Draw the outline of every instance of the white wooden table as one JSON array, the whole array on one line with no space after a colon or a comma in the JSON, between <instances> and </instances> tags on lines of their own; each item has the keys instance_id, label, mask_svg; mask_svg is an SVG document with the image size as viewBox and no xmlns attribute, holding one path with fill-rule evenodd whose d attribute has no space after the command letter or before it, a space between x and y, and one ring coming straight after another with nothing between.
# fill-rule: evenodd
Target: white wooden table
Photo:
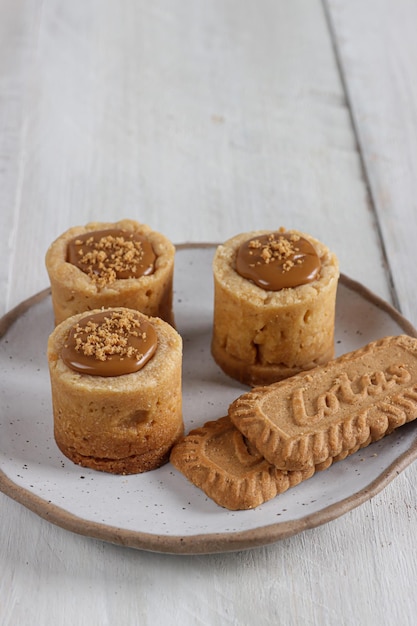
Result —
<instances>
[{"instance_id":1,"label":"white wooden table","mask_svg":"<svg viewBox=\"0 0 417 626\"><path fill-rule=\"evenodd\" d=\"M394 305L417 327L417 291L414 286L417 263L417 0L159 0L0 0L0 248L0 315L48 285L43 256L50 242L68 227L95 219L105 222L131 216L168 235L175 243L223 240L239 232L282 225L303 230L327 243L339 256L342 271ZM161 554L125 548L74 534L45 521L0 492L0 621L2 625L208 624L212 625L281 624L415 624L417 608L417 464L413 463L374 498L336 520L268 546L234 553L193 556Z\"/></svg>"}]
</instances>

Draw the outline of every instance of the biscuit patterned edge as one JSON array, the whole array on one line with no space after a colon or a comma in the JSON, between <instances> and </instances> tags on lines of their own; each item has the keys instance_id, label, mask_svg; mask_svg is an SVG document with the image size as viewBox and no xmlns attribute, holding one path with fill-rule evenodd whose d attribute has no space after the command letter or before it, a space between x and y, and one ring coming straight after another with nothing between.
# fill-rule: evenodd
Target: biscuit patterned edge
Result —
<instances>
[{"instance_id":1,"label":"biscuit patterned edge","mask_svg":"<svg viewBox=\"0 0 417 626\"><path fill-rule=\"evenodd\" d=\"M304 469L309 466L319 464L329 458L340 459L347 455L346 451L357 449L378 440L400 426L415 419L417 415L417 384L405 388L389 398L389 402L380 402L331 425L327 431L311 432L298 439L288 439L281 436L278 428L269 420L264 420L258 405L277 385L286 385L286 380L272 385L258 387L236 399L229 407L229 415L231 420L242 433L269 461L282 470ZM391 343L394 339L404 344L413 342L415 346L416 339L403 335L396 337L388 337L372 342L364 347L335 359L338 364L346 364L378 347ZM302 373L293 378L301 378L309 375L314 379L314 369L306 374ZM331 367L332 362L325 367ZM374 408L372 415L370 409Z\"/></svg>"},{"instance_id":2,"label":"biscuit patterned edge","mask_svg":"<svg viewBox=\"0 0 417 626\"><path fill-rule=\"evenodd\" d=\"M286 491L290 488L311 477L315 471L314 467L301 471L286 472L278 470L259 455L259 460L252 470L248 471L241 477L232 474L219 464L213 461L207 451L211 439L215 436L229 433L233 437L233 430L241 436L228 417L222 417L217 420L208 422L201 427L192 430L172 449L170 460L172 465L177 469L196 486L219 505L230 510L243 510L252 509ZM237 450L236 457L238 461L239 455ZM243 438L241 444L245 446Z\"/></svg>"}]
</instances>

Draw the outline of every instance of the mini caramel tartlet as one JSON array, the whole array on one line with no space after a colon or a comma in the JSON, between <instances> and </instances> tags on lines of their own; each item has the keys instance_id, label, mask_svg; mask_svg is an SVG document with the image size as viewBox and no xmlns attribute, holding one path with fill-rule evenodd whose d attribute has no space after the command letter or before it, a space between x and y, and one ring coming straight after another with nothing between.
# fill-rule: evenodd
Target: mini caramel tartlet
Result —
<instances>
[{"instance_id":1,"label":"mini caramel tartlet","mask_svg":"<svg viewBox=\"0 0 417 626\"><path fill-rule=\"evenodd\" d=\"M159 318L151 318L130 309L120 307L107 310L96 310L67 318L55 328L48 340L48 359L51 382L55 441L63 453L75 463L90 468L118 474L138 473L154 469L167 462L171 448L183 435L181 380L182 358L182 341L175 329Z\"/></svg>"},{"instance_id":2,"label":"mini caramel tartlet","mask_svg":"<svg viewBox=\"0 0 417 626\"><path fill-rule=\"evenodd\" d=\"M86 225L70 228L53 242L47 251L45 261L51 285L52 299L56 324L73 315L97 308L107 308L118 306L134 309L151 316L159 317L174 326L174 320L172 306L172 289L175 251L174 245L163 235L154 231L148 226L132 220L125 219L114 223L93 222Z\"/></svg>"},{"instance_id":3,"label":"mini caramel tartlet","mask_svg":"<svg viewBox=\"0 0 417 626\"><path fill-rule=\"evenodd\" d=\"M245 384L252 385L270 384L329 361L334 355L334 338L335 304L339 272L338 259L326 246L309 235L293 230L285 231L281 228L278 232L256 231L237 235L218 247L213 262L214 284L214 307L212 353L215 360L225 373Z\"/></svg>"}]
</instances>

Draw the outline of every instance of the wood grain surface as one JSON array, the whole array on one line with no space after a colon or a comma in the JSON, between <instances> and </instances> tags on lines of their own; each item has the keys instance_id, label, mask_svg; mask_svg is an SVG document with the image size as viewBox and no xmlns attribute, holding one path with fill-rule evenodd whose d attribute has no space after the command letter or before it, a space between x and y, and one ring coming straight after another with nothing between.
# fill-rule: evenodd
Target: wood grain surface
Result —
<instances>
[{"instance_id":1,"label":"wood grain surface","mask_svg":"<svg viewBox=\"0 0 417 626\"><path fill-rule=\"evenodd\" d=\"M68 227L93 220L112 221L124 216L140 220L169 236L175 243L223 240L239 232L282 225L306 231L332 247L339 257L342 271L400 309L417 326L417 297L415 287L417 216L417 80L416 0L350 0L207 0L18 0L0 1L0 315L49 285L43 259L48 245ZM61 625L152 624L211 625L281 624L414 625L417 606L414 590L417 574L417 468L414 463L374 498L339 519L267 547L223 555L173 556L134 550L79 536L54 526L0 493L0 623L5 626L32 623Z\"/></svg>"}]
</instances>

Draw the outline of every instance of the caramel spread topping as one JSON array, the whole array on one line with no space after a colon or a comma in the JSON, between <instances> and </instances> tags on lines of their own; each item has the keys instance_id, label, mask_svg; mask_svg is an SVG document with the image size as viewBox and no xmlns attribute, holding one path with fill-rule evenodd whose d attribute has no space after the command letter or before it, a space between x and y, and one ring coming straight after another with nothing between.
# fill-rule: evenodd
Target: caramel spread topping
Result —
<instances>
[{"instance_id":1,"label":"caramel spread topping","mask_svg":"<svg viewBox=\"0 0 417 626\"><path fill-rule=\"evenodd\" d=\"M318 276L321 264L318 255L310 242L296 234L283 232L275 232L250 239L242 244L238 250L236 258L236 270L239 275L252 281L261 288L271 291L276 291L290 287L294 287L314 281Z\"/></svg>"},{"instance_id":2,"label":"caramel spread topping","mask_svg":"<svg viewBox=\"0 0 417 626\"><path fill-rule=\"evenodd\" d=\"M133 373L141 369L153 355L157 347L157 337L156 332L152 324L146 320L140 318L132 311L114 311L109 310L87 316L70 328L67 339L61 352L61 356L66 365L77 372L97 376L116 376Z\"/></svg>"},{"instance_id":3,"label":"caramel spread topping","mask_svg":"<svg viewBox=\"0 0 417 626\"><path fill-rule=\"evenodd\" d=\"M100 287L110 284L118 279L136 278L153 273L156 256L148 239L138 233L117 229L106 230L89 232L74 238L68 243L67 256L67 261L77 267L86 274Z\"/></svg>"}]
</instances>

